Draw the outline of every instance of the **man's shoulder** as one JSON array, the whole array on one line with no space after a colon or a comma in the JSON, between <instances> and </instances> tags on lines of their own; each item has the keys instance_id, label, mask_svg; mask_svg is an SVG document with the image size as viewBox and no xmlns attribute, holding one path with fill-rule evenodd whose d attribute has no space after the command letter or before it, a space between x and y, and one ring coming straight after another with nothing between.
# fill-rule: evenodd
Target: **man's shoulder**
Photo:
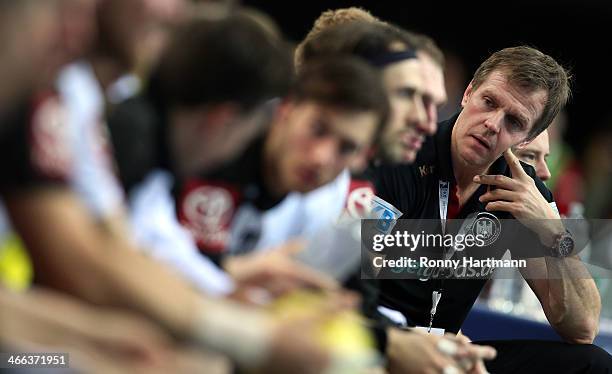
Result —
<instances>
[{"instance_id":1,"label":"man's shoulder","mask_svg":"<svg viewBox=\"0 0 612 374\"><path fill-rule=\"evenodd\" d=\"M0 163L3 170L0 185L8 190L19 188L51 184L58 185L66 185L72 171L72 155L65 107L55 91L45 90L23 98L10 112L5 114L0 121L3 128L3 134L0 144L3 151L3 157Z\"/></svg>"},{"instance_id":2,"label":"man's shoulder","mask_svg":"<svg viewBox=\"0 0 612 374\"><path fill-rule=\"evenodd\" d=\"M410 164L381 164L374 167L369 171L369 178L374 182L378 182L382 179L387 180L401 180L405 182L410 182L414 181L419 172L419 167L424 165Z\"/></svg>"}]
</instances>

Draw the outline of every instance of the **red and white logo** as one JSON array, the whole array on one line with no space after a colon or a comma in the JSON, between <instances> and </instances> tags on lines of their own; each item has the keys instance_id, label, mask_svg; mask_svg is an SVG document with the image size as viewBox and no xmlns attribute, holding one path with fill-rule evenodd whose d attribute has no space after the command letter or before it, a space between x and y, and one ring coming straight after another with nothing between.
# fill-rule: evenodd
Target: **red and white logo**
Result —
<instances>
[{"instance_id":1,"label":"red and white logo","mask_svg":"<svg viewBox=\"0 0 612 374\"><path fill-rule=\"evenodd\" d=\"M237 193L230 189L220 186L199 183L187 188L180 206L179 217L181 221L194 235L200 249L206 252L218 253L224 251L229 239L231 222L236 210L237 202Z\"/></svg>"},{"instance_id":2,"label":"red and white logo","mask_svg":"<svg viewBox=\"0 0 612 374\"><path fill-rule=\"evenodd\" d=\"M368 181L351 180L346 203L346 211L349 217L358 219L367 218L370 216L372 199L374 196L374 192L373 185Z\"/></svg>"}]
</instances>

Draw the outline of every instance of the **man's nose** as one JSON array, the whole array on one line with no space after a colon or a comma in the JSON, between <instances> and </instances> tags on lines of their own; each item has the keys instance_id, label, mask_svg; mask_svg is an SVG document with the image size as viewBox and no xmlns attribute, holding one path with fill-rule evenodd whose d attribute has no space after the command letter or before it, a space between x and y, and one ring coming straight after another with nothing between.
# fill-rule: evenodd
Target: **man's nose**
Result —
<instances>
[{"instance_id":1,"label":"man's nose","mask_svg":"<svg viewBox=\"0 0 612 374\"><path fill-rule=\"evenodd\" d=\"M314 146L311 151L312 161L317 165L326 165L330 164L334 162L337 156L338 152L338 146L337 142L332 139L325 139L318 142Z\"/></svg>"},{"instance_id":2,"label":"man's nose","mask_svg":"<svg viewBox=\"0 0 612 374\"><path fill-rule=\"evenodd\" d=\"M538 163L536 172L537 176L543 181L546 181L551 178L551 174L546 162L544 159L542 159L538 161Z\"/></svg>"},{"instance_id":3,"label":"man's nose","mask_svg":"<svg viewBox=\"0 0 612 374\"><path fill-rule=\"evenodd\" d=\"M432 135L435 131L435 119L434 122L434 127L430 122L428 113L428 109L426 108L425 104L421 98L415 98L415 103L412 108L407 114L407 122L411 125L415 126L418 132L428 135Z\"/></svg>"},{"instance_id":4,"label":"man's nose","mask_svg":"<svg viewBox=\"0 0 612 374\"><path fill-rule=\"evenodd\" d=\"M504 115L502 111L497 111L494 113L485 120L485 127L491 132L496 134L500 131Z\"/></svg>"}]
</instances>

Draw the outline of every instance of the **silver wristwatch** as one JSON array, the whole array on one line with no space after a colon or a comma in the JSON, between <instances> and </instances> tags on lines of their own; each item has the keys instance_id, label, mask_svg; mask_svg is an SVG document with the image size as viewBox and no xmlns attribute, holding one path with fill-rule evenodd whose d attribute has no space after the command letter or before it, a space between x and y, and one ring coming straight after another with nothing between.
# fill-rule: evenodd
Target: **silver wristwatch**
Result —
<instances>
[{"instance_id":1,"label":"silver wristwatch","mask_svg":"<svg viewBox=\"0 0 612 374\"><path fill-rule=\"evenodd\" d=\"M569 231L565 230L565 231L557 235L553 245L550 249L550 257L563 258L567 257L573 252L575 243L573 237Z\"/></svg>"}]
</instances>

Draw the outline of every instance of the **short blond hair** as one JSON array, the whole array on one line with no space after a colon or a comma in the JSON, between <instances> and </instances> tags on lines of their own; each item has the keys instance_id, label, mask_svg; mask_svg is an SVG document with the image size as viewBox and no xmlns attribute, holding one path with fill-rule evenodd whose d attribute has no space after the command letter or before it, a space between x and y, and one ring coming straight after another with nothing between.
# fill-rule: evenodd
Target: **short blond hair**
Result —
<instances>
[{"instance_id":1,"label":"short blond hair","mask_svg":"<svg viewBox=\"0 0 612 374\"><path fill-rule=\"evenodd\" d=\"M297 71L300 66L303 62L303 46L310 40L318 36L321 32L329 27L356 21L369 22L384 22L374 16L368 11L362 8L356 7L350 7L348 8L344 8L324 11L315 21L312 28L308 33L304 39L296 48L294 54L294 64Z\"/></svg>"}]
</instances>

